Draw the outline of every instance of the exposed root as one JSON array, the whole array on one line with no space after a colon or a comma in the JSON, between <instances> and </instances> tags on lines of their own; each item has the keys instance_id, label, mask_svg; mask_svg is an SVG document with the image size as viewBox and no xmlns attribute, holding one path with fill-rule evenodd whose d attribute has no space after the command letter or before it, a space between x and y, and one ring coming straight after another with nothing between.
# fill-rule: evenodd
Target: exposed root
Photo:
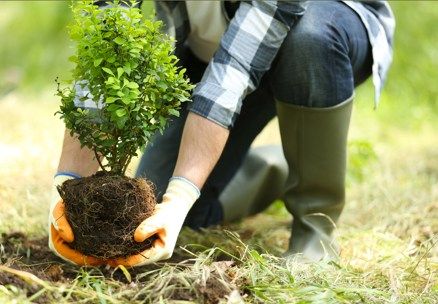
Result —
<instances>
[{"instance_id":1,"label":"exposed root","mask_svg":"<svg viewBox=\"0 0 438 304\"><path fill-rule=\"evenodd\" d=\"M133 237L135 230L142 221L151 215L155 207L156 201L152 183L144 179L136 179L99 172L93 176L84 178L66 181L58 190L65 203L67 219L72 227L75 237L71 247L87 255L107 259L137 254L150 247L154 239L148 239L141 243L136 243Z\"/></svg>"}]
</instances>

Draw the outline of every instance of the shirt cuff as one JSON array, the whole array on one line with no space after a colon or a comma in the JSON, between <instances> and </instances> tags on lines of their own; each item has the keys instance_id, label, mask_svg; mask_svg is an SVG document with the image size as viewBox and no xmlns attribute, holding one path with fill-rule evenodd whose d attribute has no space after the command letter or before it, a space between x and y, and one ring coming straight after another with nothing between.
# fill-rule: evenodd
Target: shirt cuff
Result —
<instances>
[{"instance_id":1,"label":"shirt cuff","mask_svg":"<svg viewBox=\"0 0 438 304\"><path fill-rule=\"evenodd\" d=\"M233 126L239 114L241 102L240 101L240 96L231 92L221 88L225 93L217 95L197 91L192 97L193 102L188 105L188 110L201 116L227 129L231 129Z\"/></svg>"}]
</instances>

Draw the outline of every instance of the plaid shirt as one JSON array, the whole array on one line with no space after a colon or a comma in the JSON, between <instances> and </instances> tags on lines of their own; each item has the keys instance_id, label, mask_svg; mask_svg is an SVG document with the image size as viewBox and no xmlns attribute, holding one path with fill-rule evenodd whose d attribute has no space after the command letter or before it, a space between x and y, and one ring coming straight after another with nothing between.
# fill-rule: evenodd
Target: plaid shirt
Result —
<instances>
[{"instance_id":1,"label":"plaid shirt","mask_svg":"<svg viewBox=\"0 0 438 304\"><path fill-rule=\"evenodd\" d=\"M297 19L305 13L306 1L256 1L241 2L221 39L219 47L207 68L201 81L197 85L192 96L193 102L190 106L190 110L226 128L231 128L240 112L243 98L257 88L264 73L270 69L271 64L289 31ZM372 69L375 92L375 107L377 107L381 91L389 68L392 61L392 43L395 25L393 13L386 1L369 1L342 1L357 13L367 30L369 41L372 47L373 63ZM165 31L176 39L176 49L185 43L190 33L190 24L185 1L155 1L158 18L164 22ZM108 0L96 0L95 4L106 8ZM76 97L75 102L78 106L84 107L83 101ZM84 92L89 92L85 87ZM138 1L139 7L142 1Z\"/></svg>"},{"instance_id":2,"label":"plaid shirt","mask_svg":"<svg viewBox=\"0 0 438 304\"><path fill-rule=\"evenodd\" d=\"M190 110L226 128L231 128L240 111L244 97L257 88L264 73L270 69L272 62L294 22L305 13L305 2L297 1L246 1L241 3L234 16L230 21L227 29L221 39L220 46L208 66L201 81L197 85L192 96L193 102L190 106ZM375 88L375 106L377 106L381 90L388 70L392 60L392 40L395 24L392 12L386 1L370 1L362 2L342 1L359 15L367 30L374 60L373 69L373 81ZM156 8L159 20L163 20L167 33L176 38L176 46L184 44L190 32L190 24L185 3L181 1L156 1Z\"/></svg>"}]
</instances>

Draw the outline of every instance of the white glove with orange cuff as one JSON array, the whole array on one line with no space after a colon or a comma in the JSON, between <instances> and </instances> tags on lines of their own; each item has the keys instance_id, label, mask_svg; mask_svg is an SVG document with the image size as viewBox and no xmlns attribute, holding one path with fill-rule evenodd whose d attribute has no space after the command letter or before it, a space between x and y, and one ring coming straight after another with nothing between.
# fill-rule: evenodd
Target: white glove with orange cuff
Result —
<instances>
[{"instance_id":1,"label":"white glove with orange cuff","mask_svg":"<svg viewBox=\"0 0 438 304\"><path fill-rule=\"evenodd\" d=\"M61 185L66 181L70 179L79 178L80 176L67 172L62 172L55 175L52 190L52 195L50 207L48 224L49 238L48 244L50 249L59 257L68 262L79 265L92 265L92 266L104 264L104 261L93 257L87 256L71 248L68 244L74 241L74 235L72 229L65 216L64 212L65 206L58 192L57 187Z\"/></svg>"},{"instance_id":2,"label":"white glove with orange cuff","mask_svg":"<svg viewBox=\"0 0 438 304\"><path fill-rule=\"evenodd\" d=\"M141 266L169 258L172 256L177 239L185 219L189 211L200 195L199 189L192 183L188 180L182 177L172 177L169 183L161 203L156 205L154 213L139 225L134 234L135 241L142 242L155 234L158 238L154 242L151 248L144 251L139 254L124 258L120 258L105 262L115 268L119 265L130 266Z\"/></svg>"}]
</instances>

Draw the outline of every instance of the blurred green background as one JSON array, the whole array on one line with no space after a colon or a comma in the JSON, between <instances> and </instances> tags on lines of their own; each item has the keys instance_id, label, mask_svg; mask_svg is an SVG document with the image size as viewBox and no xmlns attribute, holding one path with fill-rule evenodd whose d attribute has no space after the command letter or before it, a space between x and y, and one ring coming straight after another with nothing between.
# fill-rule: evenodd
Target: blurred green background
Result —
<instances>
[{"instance_id":1,"label":"blurred green background","mask_svg":"<svg viewBox=\"0 0 438 304\"><path fill-rule=\"evenodd\" d=\"M74 45L69 41L67 26L71 19L71 1L0 1L0 35L1 39L0 56L0 98L12 90L17 90L29 93L34 93L54 86L54 78L59 77L64 80L69 79L69 71L72 67L67 58L74 52ZM152 11L153 3L146 0L142 7L147 17Z\"/></svg>"},{"instance_id":2,"label":"blurred green background","mask_svg":"<svg viewBox=\"0 0 438 304\"><path fill-rule=\"evenodd\" d=\"M71 66L67 59L73 51L73 45L69 42L67 28L71 15L69 1L0 1L0 35L1 39L0 56L0 98L13 91L34 95L40 92L55 89L54 79L58 76L64 80L68 79ZM436 35L438 24L438 4L433 1L395 1L391 3L397 19L394 60L378 112L382 121L394 123L399 127L419 129L425 121L433 122L437 118L438 106L437 100L438 92L438 51ZM371 109L373 96L371 83L369 81L358 90L358 108ZM142 8L148 15L151 10L152 2L146 0Z\"/></svg>"}]
</instances>

